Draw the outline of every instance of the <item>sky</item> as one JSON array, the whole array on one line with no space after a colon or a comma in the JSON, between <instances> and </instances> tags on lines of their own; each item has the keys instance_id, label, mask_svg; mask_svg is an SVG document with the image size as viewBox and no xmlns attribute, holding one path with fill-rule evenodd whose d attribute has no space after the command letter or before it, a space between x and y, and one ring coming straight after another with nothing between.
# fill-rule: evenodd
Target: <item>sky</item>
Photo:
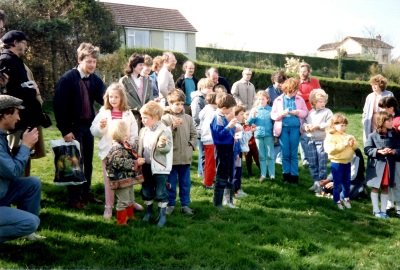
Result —
<instances>
[{"instance_id":1,"label":"sky","mask_svg":"<svg viewBox=\"0 0 400 270\"><path fill-rule=\"evenodd\" d=\"M400 0L394 0L253 0L200 0L196 1L184 0L101 0L101 2L109 2L145 6L178 9L197 30L196 37L196 46L205 47L213 43L219 48L274 53L286 53L290 52L299 55L316 55L318 49L321 45L340 41L349 36L369 38L381 35L383 41L394 47L392 51L392 58L400 56Z\"/></svg>"}]
</instances>

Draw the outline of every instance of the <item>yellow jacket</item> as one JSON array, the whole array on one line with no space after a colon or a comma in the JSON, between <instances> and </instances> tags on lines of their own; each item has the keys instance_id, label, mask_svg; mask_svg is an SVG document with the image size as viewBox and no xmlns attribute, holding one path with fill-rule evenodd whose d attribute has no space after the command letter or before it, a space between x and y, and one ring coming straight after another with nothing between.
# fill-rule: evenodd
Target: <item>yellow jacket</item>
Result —
<instances>
[{"instance_id":1,"label":"yellow jacket","mask_svg":"<svg viewBox=\"0 0 400 270\"><path fill-rule=\"evenodd\" d=\"M324 149L327 154L329 159L333 162L338 163L345 164L349 163L355 154L354 150L358 148L358 144L354 137L345 133L341 134L338 131L333 134L328 133L324 142ZM347 144L349 138L352 138L354 141L353 147Z\"/></svg>"}]
</instances>

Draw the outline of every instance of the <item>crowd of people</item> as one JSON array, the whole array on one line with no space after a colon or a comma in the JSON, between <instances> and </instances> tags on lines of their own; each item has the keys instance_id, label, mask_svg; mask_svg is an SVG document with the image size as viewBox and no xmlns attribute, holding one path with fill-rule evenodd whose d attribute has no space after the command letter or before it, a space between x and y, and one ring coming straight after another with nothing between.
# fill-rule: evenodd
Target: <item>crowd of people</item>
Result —
<instances>
[{"instance_id":1,"label":"crowd of people","mask_svg":"<svg viewBox=\"0 0 400 270\"><path fill-rule=\"evenodd\" d=\"M197 175L203 179L203 188L213 191L213 203L216 208L237 208L235 201L247 195L242 188L242 166L244 157L248 175L254 175L253 163L259 168L259 182L276 180L276 163L282 164L283 183L297 186L299 181L299 151L302 165L308 167L313 184L310 190L321 196L332 192L334 202L339 209L351 209L351 201L370 187L373 216L388 219L387 210L396 207L396 216L400 217L400 188L398 184L400 172L400 141L399 137L400 115L393 93L386 90L387 80L381 75L373 76L370 81L373 92L367 97L363 113L364 153L368 158L366 173L364 177L364 160L355 137L345 133L348 120L342 112L334 114L327 108L328 94L321 88L317 79L310 77L311 66L303 62L299 68L299 78L288 78L283 70L271 76L272 86L257 91L251 82L252 70L245 68L240 79L231 86L225 78L221 77L215 67L209 68L202 79L194 77L195 63L189 60L183 64L183 74L175 80L171 72L178 62L171 51L154 58L136 53L130 56L121 79L107 87L95 72L100 49L89 43L82 43L77 50L77 66L64 73L57 83L53 101L56 124L65 142L78 141L86 181L78 185L68 185L66 203L69 208L85 210L88 203L104 204L91 190L95 137L98 138L98 149L103 171L105 201L104 218L112 218L116 196L116 225L127 226L129 219L135 219L135 211L144 211L143 221L153 220L153 204L157 202L158 210L156 224L160 227L165 225L168 216L174 213L179 195L181 214L192 215L196 212L190 208L191 177L190 168L194 151L198 151ZM40 222L39 217L41 184L39 179L24 173L41 132L39 90L33 79L28 77L28 69L22 62L29 40L22 31L9 31L0 38L4 45L0 58L2 96L0 100L0 243L24 236L30 240L43 239L36 231ZM145 206L135 202L134 184L141 184L141 196ZM94 101L103 106L97 113L94 108ZM329 159L331 175L327 176Z\"/></svg>"}]
</instances>

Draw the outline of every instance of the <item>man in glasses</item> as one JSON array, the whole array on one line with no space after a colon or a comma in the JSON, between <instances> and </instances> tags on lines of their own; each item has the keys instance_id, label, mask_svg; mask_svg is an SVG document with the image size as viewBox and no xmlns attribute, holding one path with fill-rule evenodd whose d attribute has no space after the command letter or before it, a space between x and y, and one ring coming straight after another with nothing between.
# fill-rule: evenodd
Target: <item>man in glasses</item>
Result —
<instances>
[{"instance_id":1,"label":"man in glasses","mask_svg":"<svg viewBox=\"0 0 400 270\"><path fill-rule=\"evenodd\" d=\"M234 83L232 87L231 92L234 97L236 101L237 105L241 105L245 107L247 109L245 110L250 110L253 106L255 95L255 89L254 85L250 82L250 80L252 76L252 72L249 68L245 68L242 73L242 79Z\"/></svg>"}]
</instances>

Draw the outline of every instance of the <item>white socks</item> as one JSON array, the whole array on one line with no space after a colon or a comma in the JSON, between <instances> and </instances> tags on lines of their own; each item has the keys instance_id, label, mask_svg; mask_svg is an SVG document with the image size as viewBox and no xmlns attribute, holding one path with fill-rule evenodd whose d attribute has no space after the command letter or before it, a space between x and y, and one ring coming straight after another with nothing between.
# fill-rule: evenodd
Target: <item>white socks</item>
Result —
<instances>
[{"instance_id":1,"label":"white socks","mask_svg":"<svg viewBox=\"0 0 400 270\"><path fill-rule=\"evenodd\" d=\"M371 200L374 214L375 213L380 212L379 208L378 197L378 193L371 192Z\"/></svg>"},{"instance_id":2,"label":"white socks","mask_svg":"<svg viewBox=\"0 0 400 270\"><path fill-rule=\"evenodd\" d=\"M382 213L386 213L387 209L386 209L388 201L388 194L382 194L381 192L381 211Z\"/></svg>"}]
</instances>

